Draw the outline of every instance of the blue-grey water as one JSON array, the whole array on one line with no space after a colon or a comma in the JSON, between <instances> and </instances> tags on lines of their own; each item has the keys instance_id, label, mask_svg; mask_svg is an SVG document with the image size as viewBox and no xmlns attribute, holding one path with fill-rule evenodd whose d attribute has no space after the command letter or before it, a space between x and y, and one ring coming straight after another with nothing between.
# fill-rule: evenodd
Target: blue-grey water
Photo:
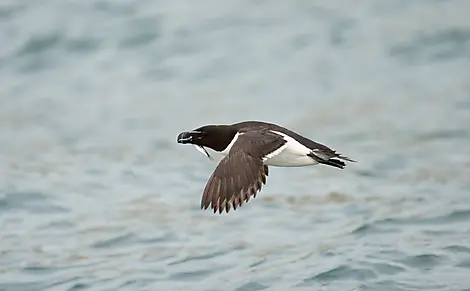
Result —
<instances>
[{"instance_id":1,"label":"blue-grey water","mask_svg":"<svg viewBox=\"0 0 470 291\"><path fill-rule=\"evenodd\" d=\"M0 5L0 291L75 290L206 290L210 291L301 290L470 290L470 17L470 1L408 1L402 0L322 1L191 1L131 0L45 1L1 0ZM209 123L229 123L251 119L278 123L325 144L358 161L343 170L321 166L298 168L271 168L268 183L255 199L229 215L215 215L199 208L203 187L216 165L190 146L176 144L177 133Z\"/></svg>"}]
</instances>

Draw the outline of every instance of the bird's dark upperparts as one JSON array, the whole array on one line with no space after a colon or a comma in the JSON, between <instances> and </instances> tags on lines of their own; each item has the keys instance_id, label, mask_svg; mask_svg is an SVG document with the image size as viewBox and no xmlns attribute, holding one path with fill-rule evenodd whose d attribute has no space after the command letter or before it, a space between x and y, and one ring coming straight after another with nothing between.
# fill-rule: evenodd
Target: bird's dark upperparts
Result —
<instances>
[{"instance_id":1,"label":"bird's dark upperparts","mask_svg":"<svg viewBox=\"0 0 470 291\"><path fill-rule=\"evenodd\" d=\"M228 213L232 206L235 210L257 194L265 183L268 175L268 166L287 167L297 167L321 164L343 169L346 165L344 161L356 162L351 159L338 153L325 145L315 142L288 129L272 123L257 121L247 121L228 125L206 125L193 130L180 133L177 138L178 143L194 145L198 150L210 158L206 147L220 153L224 156L210 177L203 192L201 203L201 209L207 209L210 205L214 212L222 213L224 209Z\"/></svg>"}]
</instances>

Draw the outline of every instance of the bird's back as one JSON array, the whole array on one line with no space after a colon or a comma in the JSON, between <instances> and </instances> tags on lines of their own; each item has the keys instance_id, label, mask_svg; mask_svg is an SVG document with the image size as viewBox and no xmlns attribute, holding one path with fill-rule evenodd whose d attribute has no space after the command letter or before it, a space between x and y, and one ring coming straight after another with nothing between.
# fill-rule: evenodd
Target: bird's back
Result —
<instances>
[{"instance_id":1,"label":"bird's back","mask_svg":"<svg viewBox=\"0 0 470 291\"><path fill-rule=\"evenodd\" d=\"M249 130L257 131L255 130L272 130L280 132L285 134L293 138L304 145L312 150L317 149L321 150L322 152L334 154L334 151L328 147L322 144L316 142L297 133L293 131L278 125L271 123L259 121L246 121L237 123L231 125L234 126L240 131Z\"/></svg>"}]
</instances>

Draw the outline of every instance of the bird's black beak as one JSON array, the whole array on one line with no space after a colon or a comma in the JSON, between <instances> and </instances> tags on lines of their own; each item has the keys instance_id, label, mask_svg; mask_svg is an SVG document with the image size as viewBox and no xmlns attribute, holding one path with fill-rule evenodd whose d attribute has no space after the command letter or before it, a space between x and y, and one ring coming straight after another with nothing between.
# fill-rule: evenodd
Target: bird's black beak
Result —
<instances>
[{"instance_id":1,"label":"bird's black beak","mask_svg":"<svg viewBox=\"0 0 470 291\"><path fill-rule=\"evenodd\" d=\"M186 132L183 132L179 134L177 138L177 142L180 143L184 144L191 143L199 137L200 137L202 133L199 131L190 131Z\"/></svg>"}]
</instances>

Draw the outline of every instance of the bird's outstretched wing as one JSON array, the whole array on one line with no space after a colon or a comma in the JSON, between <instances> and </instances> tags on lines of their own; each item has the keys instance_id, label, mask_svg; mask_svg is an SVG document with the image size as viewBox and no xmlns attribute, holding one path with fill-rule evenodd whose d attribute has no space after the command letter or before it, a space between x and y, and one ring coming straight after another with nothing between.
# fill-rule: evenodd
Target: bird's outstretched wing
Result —
<instances>
[{"instance_id":1,"label":"bird's outstretched wing","mask_svg":"<svg viewBox=\"0 0 470 291\"><path fill-rule=\"evenodd\" d=\"M266 179L268 175L268 167L263 164L263 157L274 151L286 143L282 137L268 131L261 131L259 132L247 132L239 134L228 155L222 159L210 177L203 192L201 203L201 209L206 210L210 205L214 212L222 213L224 210L228 213L231 207L235 210L250 200L251 196L256 197L257 192L261 190L263 184L266 184Z\"/></svg>"}]
</instances>

